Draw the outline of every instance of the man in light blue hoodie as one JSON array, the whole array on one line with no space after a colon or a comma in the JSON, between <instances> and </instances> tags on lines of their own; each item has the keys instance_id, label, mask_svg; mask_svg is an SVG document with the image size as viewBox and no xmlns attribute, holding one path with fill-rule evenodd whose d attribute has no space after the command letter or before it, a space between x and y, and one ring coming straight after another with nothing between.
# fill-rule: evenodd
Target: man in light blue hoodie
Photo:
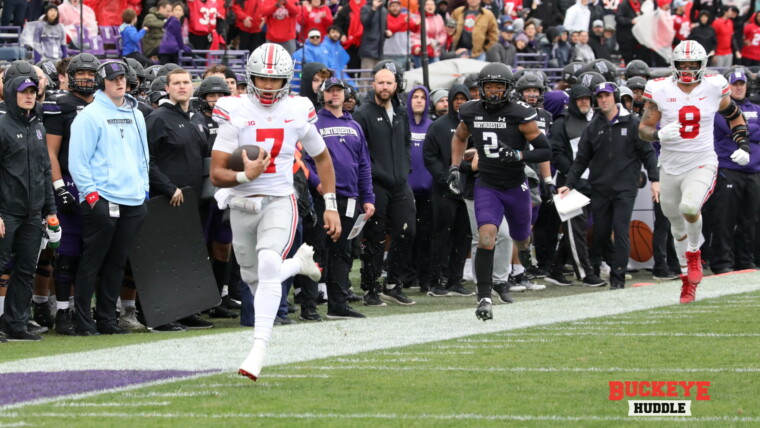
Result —
<instances>
[{"instance_id":1,"label":"man in light blue hoodie","mask_svg":"<svg viewBox=\"0 0 760 428\"><path fill-rule=\"evenodd\" d=\"M129 249L147 215L149 155L144 117L137 109L137 101L127 93L126 70L122 62L108 62L99 67L100 90L95 93L93 102L82 110L72 123L69 156L69 170L78 190L83 232L83 255L75 279L75 331L76 335L116 334L129 333L117 325L116 307ZM97 289L97 329L90 311L90 304L99 270L102 277Z\"/></svg>"}]
</instances>

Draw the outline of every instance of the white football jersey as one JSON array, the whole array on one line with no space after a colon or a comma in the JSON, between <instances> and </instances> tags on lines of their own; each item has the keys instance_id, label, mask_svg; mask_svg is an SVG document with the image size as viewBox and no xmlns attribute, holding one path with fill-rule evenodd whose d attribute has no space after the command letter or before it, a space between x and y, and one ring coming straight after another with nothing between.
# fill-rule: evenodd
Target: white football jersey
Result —
<instances>
[{"instance_id":1,"label":"white football jersey","mask_svg":"<svg viewBox=\"0 0 760 428\"><path fill-rule=\"evenodd\" d=\"M703 165L718 165L717 155L714 150L713 128L715 115L718 111L722 98L730 95L730 89L725 78L720 75L705 75L689 94L683 93L672 76L651 80L645 86L644 99L655 103L661 114L660 127L679 121L681 138L671 142L661 143L660 165L667 174L678 175Z\"/></svg>"},{"instance_id":2,"label":"white football jersey","mask_svg":"<svg viewBox=\"0 0 760 428\"><path fill-rule=\"evenodd\" d=\"M270 166L256 179L248 183L239 184L231 189L233 196L267 195L272 196L286 196L294 193L293 180L293 168L296 145L300 141L308 154L313 157L319 155L326 147L324 141L314 126L317 119L316 112L311 102L306 98L298 96L287 96L270 107L264 107L251 101L247 95L224 97L218 100L213 111L213 117L220 125L213 149L231 154L238 146L249 145L257 145L271 154Z\"/></svg>"}]
</instances>

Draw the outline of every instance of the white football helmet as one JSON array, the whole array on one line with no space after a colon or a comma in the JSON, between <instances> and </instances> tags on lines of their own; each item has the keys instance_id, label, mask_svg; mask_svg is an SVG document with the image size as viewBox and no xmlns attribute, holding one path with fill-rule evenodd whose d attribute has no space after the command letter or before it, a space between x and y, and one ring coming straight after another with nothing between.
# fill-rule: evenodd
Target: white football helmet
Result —
<instances>
[{"instance_id":1,"label":"white football helmet","mask_svg":"<svg viewBox=\"0 0 760 428\"><path fill-rule=\"evenodd\" d=\"M253 51L249 57L246 67L246 80L248 84L247 91L253 101L267 107L272 105L289 94L290 86L294 72L294 68L292 59L288 52L281 46L273 43L266 43ZM273 90L268 90L256 87L254 83L254 76L283 79L284 81L282 88Z\"/></svg>"},{"instance_id":2,"label":"white football helmet","mask_svg":"<svg viewBox=\"0 0 760 428\"><path fill-rule=\"evenodd\" d=\"M685 40L678 44L674 49L672 54L671 65L675 79L681 83L687 84L698 83L704 75L707 66L708 56L704 48L698 42L691 40ZM701 66L697 69L685 70L678 70L678 62L699 62Z\"/></svg>"}]
</instances>

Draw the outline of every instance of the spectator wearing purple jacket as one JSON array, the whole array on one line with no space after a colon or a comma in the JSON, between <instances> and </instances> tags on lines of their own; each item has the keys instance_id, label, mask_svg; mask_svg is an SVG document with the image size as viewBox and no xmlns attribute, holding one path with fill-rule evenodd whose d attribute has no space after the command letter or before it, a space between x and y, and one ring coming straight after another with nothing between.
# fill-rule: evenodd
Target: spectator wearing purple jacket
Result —
<instances>
[{"instance_id":1,"label":"spectator wearing purple jacket","mask_svg":"<svg viewBox=\"0 0 760 428\"><path fill-rule=\"evenodd\" d=\"M731 97L741 109L747 121L750 141L750 161L747 165L741 166L731 160L731 143L735 151L736 144L732 138L732 133L725 119L715 120L714 135L714 147L718 156L719 166L714 192L708 201L706 219L709 223L712 239L705 235L710 244L709 259L710 268L715 274L728 272L732 270L755 269L755 226L760 208L760 124L760 106L749 101L747 97L748 87L747 77L743 69L736 69L726 76L731 88Z\"/></svg>"},{"instance_id":2,"label":"spectator wearing purple jacket","mask_svg":"<svg viewBox=\"0 0 760 428\"><path fill-rule=\"evenodd\" d=\"M347 238L359 214L363 212L368 220L375 212L375 196L373 190L370 159L366 141L362 128L343 107L348 90L344 82L336 78L327 78L319 88L318 98L325 106L317 112L316 127L324 140L332 158L335 171L337 204L341 219L341 224L344 231L337 242L325 238L327 248L326 281L328 300L327 319L341 319L364 318L364 316L351 308L347 302L350 287L349 272L352 265L351 242ZM310 168L310 184L320 189L314 161L306 154L305 159Z\"/></svg>"},{"instance_id":3,"label":"spectator wearing purple jacket","mask_svg":"<svg viewBox=\"0 0 760 428\"><path fill-rule=\"evenodd\" d=\"M184 18L184 9L181 3L177 3L172 10L172 15L168 17L164 26L164 34L158 50L159 61L161 64L174 63L178 63L179 51L181 50L187 53L191 53L191 48L184 44L182 35L180 19Z\"/></svg>"},{"instance_id":4,"label":"spectator wearing purple jacket","mask_svg":"<svg viewBox=\"0 0 760 428\"><path fill-rule=\"evenodd\" d=\"M432 176L425 166L423 154L423 145L427 131L432 122L427 114L430 102L428 90L421 84L409 91L407 99L407 115L409 119L411 134L411 171L408 177L408 181L414 194L416 209L416 218L417 232L412 249L412 257L408 261L416 274L415 284L404 284L408 286L420 285L422 290L428 290L431 280L431 243L433 218L431 194L432 186Z\"/></svg>"}]
</instances>

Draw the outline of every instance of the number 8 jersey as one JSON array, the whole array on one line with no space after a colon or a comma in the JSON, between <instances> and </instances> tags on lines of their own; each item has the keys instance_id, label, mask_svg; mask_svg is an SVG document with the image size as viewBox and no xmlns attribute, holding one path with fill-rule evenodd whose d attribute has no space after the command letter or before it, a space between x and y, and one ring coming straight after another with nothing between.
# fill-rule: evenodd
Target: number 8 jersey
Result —
<instances>
[{"instance_id":1,"label":"number 8 jersey","mask_svg":"<svg viewBox=\"0 0 760 428\"><path fill-rule=\"evenodd\" d=\"M322 153L327 146L314 125L318 117L311 102L306 98L298 96L287 96L270 107L265 107L251 101L249 96L225 96L218 100L213 111L213 117L220 125L213 149L231 154L237 147L245 145L256 145L266 150L271 156L270 165L259 177L248 183L239 184L231 189L233 196L267 195L272 196L286 196L294 193L293 180L293 167L296 144L300 141L308 154L313 158Z\"/></svg>"},{"instance_id":2,"label":"number 8 jersey","mask_svg":"<svg viewBox=\"0 0 760 428\"><path fill-rule=\"evenodd\" d=\"M713 126L722 98L730 95L730 89L725 78L720 75L705 75L689 94L683 93L672 76L652 80L646 83L644 95L645 100L655 103L661 113L660 128L676 121L681 124L680 132L681 138L671 142L661 142L660 165L667 174L679 175L699 166L708 165L718 165L718 160L714 148Z\"/></svg>"},{"instance_id":3,"label":"number 8 jersey","mask_svg":"<svg viewBox=\"0 0 760 428\"><path fill-rule=\"evenodd\" d=\"M511 101L497 110L486 110L481 100L472 100L461 106L459 112L459 118L466 124L478 154L478 184L486 187L501 190L511 189L519 186L525 182L525 162L501 162L498 154L500 147L506 146L516 150L523 151L528 149L526 141L518 126L537 119L537 111L522 101Z\"/></svg>"}]
</instances>

